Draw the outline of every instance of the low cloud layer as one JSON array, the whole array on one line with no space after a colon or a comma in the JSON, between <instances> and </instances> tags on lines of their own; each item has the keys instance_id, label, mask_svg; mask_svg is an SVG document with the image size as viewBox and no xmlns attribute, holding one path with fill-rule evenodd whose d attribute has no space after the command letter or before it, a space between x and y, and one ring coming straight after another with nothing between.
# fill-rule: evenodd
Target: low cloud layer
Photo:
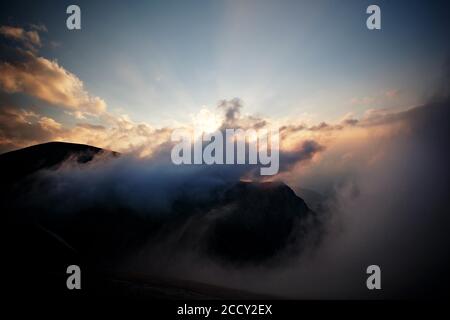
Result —
<instances>
[{"instance_id":1,"label":"low cloud layer","mask_svg":"<svg viewBox=\"0 0 450 320\"><path fill-rule=\"evenodd\" d=\"M320 152L316 158L291 166L278 177L300 192L304 187L321 192L321 208L318 215L324 230L321 241L304 240L302 252L280 250L279 254L262 263L247 265L228 263L211 258L200 251L201 241L195 246L188 245L206 230L215 219L227 212L213 211L207 220L190 219L183 224L167 229L163 238L153 239L122 261L118 269L198 281L291 298L407 298L439 296L447 283L440 281L448 268L447 250L448 236L444 226L449 224L447 191L449 187L448 150L438 139L449 133L448 119L449 101L445 99L397 114L386 116L386 121L368 127L340 129L333 137L333 142ZM45 196L36 198L41 205L53 204L48 212L70 214L98 206L119 207L141 216L152 212L169 218L177 199L182 195L192 199L210 196L214 189L237 181L246 174L246 166L174 166L166 161L168 148L149 158L124 157L105 163L100 159L87 166L68 164L57 171L41 173L53 183ZM382 272L382 292L370 292L365 288L366 268L372 264L380 265ZM314 142L306 142L301 146L306 158L318 147Z\"/></svg>"},{"instance_id":2,"label":"low cloud layer","mask_svg":"<svg viewBox=\"0 0 450 320\"><path fill-rule=\"evenodd\" d=\"M445 292L448 282L444 280L449 265L448 250L449 237L445 227L449 224L448 209L450 204L448 198L450 175L447 164L450 159L447 146L438 142L450 133L447 121L450 109L448 99L410 110L396 116L397 121L392 122L390 118L382 128L370 127L371 133L357 137L358 141L350 141L345 133L335 139L337 150L331 146L320 155L320 161L313 161L282 176L295 191L304 188L316 188L322 191L322 205L321 218L326 232L319 245L311 244L310 249L298 255L290 255L268 264L238 267L220 264L190 252L175 254L166 245L142 251L131 263L131 269L158 273L162 270L169 275L264 293L296 298L327 298L332 299L355 298L430 298L442 296ZM382 292L369 291L366 287L366 268L373 264L380 265L382 272ZM335 153L339 149L345 148L348 142L348 155ZM158 260L151 259L153 250L157 251Z\"/></svg>"}]
</instances>

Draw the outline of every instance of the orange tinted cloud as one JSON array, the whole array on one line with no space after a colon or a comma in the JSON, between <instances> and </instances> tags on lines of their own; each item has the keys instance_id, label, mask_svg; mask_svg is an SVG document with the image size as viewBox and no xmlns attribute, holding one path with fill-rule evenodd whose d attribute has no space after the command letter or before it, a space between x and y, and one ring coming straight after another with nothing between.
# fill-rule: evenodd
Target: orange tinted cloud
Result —
<instances>
[{"instance_id":1,"label":"orange tinted cloud","mask_svg":"<svg viewBox=\"0 0 450 320\"><path fill-rule=\"evenodd\" d=\"M134 152L141 156L150 156L162 144L170 140L171 128L156 129L144 123L138 123L134 122L125 116L110 116L106 114L104 116L108 125L93 124L85 122L76 124L73 126L66 126L47 115L43 115L33 111L28 111L12 105L0 105L0 153L40 143L51 141L62 141L88 144L121 152Z\"/></svg>"},{"instance_id":2,"label":"orange tinted cloud","mask_svg":"<svg viewBox=\"0 0 450 320\"><path fill-rule=\"evenodd\" d=\"M22 56L20 61L8 62L2 62L0 65L0 88L9 93L24 93L40 99L53 105L62 107L69 110L94 115L100 114L106 110L106 103L101 98L89 95L85 89L82 81L74 74L66 70L56 62L36 55L30 51L19 51Z\"/></svg>"},{"instance_id":3,"label":"orange tinted cloud","mask_svg":"<svg viewBox=\"0 0 450 320\"><path fill-rule=\"evenodd\" d=\"M18 27L6 26L0 26L0 35L14 40L20 42L30 49L34 49L36 47L41 47L41 40L39 35L37 31L33 30L31 31L27 31L22 28Z\"/></svg>"}]
</instances>

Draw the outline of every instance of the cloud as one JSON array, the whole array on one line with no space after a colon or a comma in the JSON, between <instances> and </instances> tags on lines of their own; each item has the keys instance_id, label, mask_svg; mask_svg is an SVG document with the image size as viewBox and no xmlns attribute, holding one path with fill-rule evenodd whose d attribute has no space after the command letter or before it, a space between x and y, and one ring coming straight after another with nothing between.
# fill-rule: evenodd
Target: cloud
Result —
<instances>
[{"instance_id":1,"label":"cloud","mask_svg":"<svg viewBox=\"0 0 450 320\"><path fill-rule=\"evenodd\" d=\"M135 122L126 115L107 113L105 100L88 93L82 81L74 74L65 69L55 61L40 56L33 51L7 47L9 53L3 55L0 65L0 87L6 94L21 93L34 97L63 110L65 114L70 115L79 121L76 125L67 126L63 121L56 121L53 116L41 114L31 121L29 130L36 130L35 138L26 137L14 138L18 131L3 132L4 137L2 150L24 147L39 142L54 140L89 144L122 152L133 152L143 156L152 156L160 145L167 144L172 128L167 127L158 129L153 128L147 124ZM231 100L222 100L218 102L217 108L223 115L218 121L217 126L221 129L226 128L261 129L270 127L271 122L258 116L240 114L244 104L238 97ZM311 157L303 157L303 150L293 147L286 153L286 157L290 162L294 159L304 160ZM46 32L44 26L31 26L36 31ZM94 124L89 122L87 116L93 116L98 120ZM19 120L16 116L9 119L13 125ZM295 141L295 146L301 146L301 141ZM186 124L191 127L196 124ZM20 30L15 33L21 34ZM9 108L14 106L10 103ZM317 153L322 149L318 148Z\"/></svg>"},{"instance_id":2,"label":"cloud","mask_svg":"<svg viewBox=\"0 0 450 320\"><path fill-rule=\"evenodd\" d=\"M386 122L368 126L354 126L335 131L334 139L322 153L320 161L312 162L309 167L290 171L281 178L289 183L295 190L297 186L316 187L323 193L325 209L320 217L325 226L325 234L320 244L311 244L309 251L300 255L291 255L289 259L251 267L223 265L203 259L190 252L178 255L166 248L177 245L176 239L180 239L182 235L174 234L174 243L166 243L156 255L146 256L152 251L143 251L139 257L137 269L142 272L155 269L160 275L161 270L174 276L236 288L293 298L320 299L425 298L438 297L447 290L448 281L444 280L448 269L448 233L445 227L449 223L448 210L449 169L447 164L450 158L445 139L450 134L447 120L449 116L449 101L438 102L397 113L395 120L386 117ZM382 272L383 291L375 293L367 290L365 283L367 278L366 267L372 264L380 265ZM200 171L194 177L205 177L205 173ZM405 130L398 130L399 124ZM146 257L147 264L142 264Z\"/></svg>"},{"instance_id":3,"label":"cloud","mask_svg":"<svg viewBox=\"0 0 450 320\"><path fill-rule=\"evenodd\" d=\"M52 132L52 131L59 130L62 128L62 125L53 119L48 117L41 117L39 121L38 122L40 125L44 130Z\"/></svg>"},{"instance_id":4,"label":"cloud","mask_svg":"<svg viewBox=\"0 0 450 320\"><path fill-rule=\"evenodd\" d=\"M0 152L5 152L10 150L35 144L45 141L52 140L57 132L61 130L61 126L54 120L50 118L40 116L34 112L9 106L0 106Z\"/></svg>"},{"instance_id":5,"label":"cloud","mask_svg":"<svg viewBox=\"0 0 450 320\"><path fill-rule=\"evenodd\" d=\"M87 144L120 152L134 153L140 156L150 156L161 145L170 140L171 128L156 129L144 123L137 123L132 121L126 116L115 116L103 115L107 119L105 124L84 122L79 122L71 126L66 125L49 116L40 114L35 110L31 111L17 106L11 102L7 103L5 99L0 105L0 153L37 144L52 141L62 141Z\"/></svg>"},{"instance_id":6,"label":"cloud","mask_svg":"<svg viewBox=\"0 0 450 320\"><path fill-rule=\"evenodd\" d=\"M66 70L56 62L36 55L30 51L17 50L18 57L15 61L3 62L0 63L0 88L8 93L24 93L40 99L53 105L84 114L97 115L106 111L106 104L104 100L98 97L92 96L85 90L83 82L74 74Z\"/></svg>"},{"instance_id":7,"label":"cloud","mask_svg":"<svg viewBox=\"0 0 450 320\"><path fill-rule=\"evenodd\" d=\"M39 34L36 30L42 31L44 26L39 26L39 28L35 30L28 31L24 30L23 28L10 26L0 26L0 35L18 42L22 43L26 47L33 50L42 46L41 41Z\"/></svg>"},{"instance_id":8,"label":"cloud","mask_svg":"<svg viewBox=\"0 0 450 320\"><path fill-rule=\"evenodd\" d=\"M398 96L398 95L400 91L397 89L392 89L385 92L386 97L392 98Z\"/></svg>"},{"instance_id":9,"label":"cloud","mask_svg":"<svg viewBox=\"0 0 450 320\"><path fill-rule=\"evenodd\" d=\"M321 191L325 199L325 211L320 215L326 232L320 244L307 242L308 248L302 255L292 255L254 266L230 265L213 260L189 250L181 250L186 243L188 231L205 232L200 228L196 228L198 221L192 218L178 228L168 228L158 242L150 241L152 247L138 251L136 260L132 260L130 270L142 272L156 271L159 276L167 275L248 290L295 298L372 298L374 294L365 288L366 267L371 264L381 265L383 289L376 297L391 298L419 297L439 294L441 289L446 289L442 277L448 270L446 262L448 235L445 227L449 222L448 217L449 153L442 139L450 134L447 121L449 114L448 102L439 102L397 113L395 119L388 117L385 122L366 126L349 126L333 132L333 139L322 151L319 161L309 163L308 167L292 168L280 177L293 187L304 186ZM141 214L150 211L167 215L180 194L208 195L218 186L239 179L243 172L240 166L172 166L165 156L170 146L163 145L160 149L161 153L148 159L125 157L105 165L98 162L84 168L67 166L58 171L47 173L56 186L44 195L50 199L51 209L59 214L107 201L108 205L122 204ZM310 158L323 147L315 141L306 141L297 147L292 159L287 159L286 165ZM209 222L227 211L212 211ZM82 126L102 132L105 128ZM399 123L406 130L397 130ZM432 290L427 292L427 282Z\"/></svg>"},{"instance_id":10,"label":"cloud","mask_svg":"<svg viewBox=\"0 0 450 320\"><path fill-rule=\"evenodd\" d=\"M286 151L282 150L280 153L280 172L284 172L289 171L294 166L302 162L312 159L314 155L325 150L325 147L320 144L316 141L312 140L305 140L300 143L297 147L292 150Z\"/></svg>"},{"instance_id":11,"label":"cloud","mask_svg":"<svg viewBox=\"0 0 450 320\"><path fill-rule=\"evenodd\" d=\"M41 32L48 32L48 31L47 27L43 24L30 24L30 27L35 30Z\"/></svg>"},{"instance_id":12,"label":"cloud","mask_svg":"<svg viewBox=\"0 0 450 320\"><path fill-rule=\"evenodd\" d=\"M22 93L39 99L56 107L65 109L80 119L88 115L98 116L106 111L106 103L103 99L89 94L85 88L83 82L74 74L64 68L55 60L51 60L41 56L37 52L37 48L42 46L39 32L46 32L48 28L42 25L30 25L33 30L27 31L21 27L0 26L0 35L24 45L26 49L3 44L3 52L0 56L0 89L9 94L16 93Z\"/></svg>"},{"instance_id":13,"label":"cloud","mask_svg":"<svg viewBox=\"0 0 450 320\"><path fill-rule=\"evenodd\" d=\"M379 93L374 95L362 97L354 97L350 100L350 104L353 105L368 106L372 106L385 103L385 102L394 100L395 99L399 97L401 93L401 90L397 89L393 88L395 89L390 89Z\"/></svg>"},{"instance_id":14,"label":"cloud","mask_svg":"<svg viewBox=\"0 0 450 320\"><path fill-rule=\"evenodd\" d=\"M235 123L240 117L240 111L242 108L242 102L239 98L235 98L231 100L221 100L218 105L218 108L223 110L225 115L225 119L224 124L226 126L233 126Z\"/></svg>"}]
</instances>

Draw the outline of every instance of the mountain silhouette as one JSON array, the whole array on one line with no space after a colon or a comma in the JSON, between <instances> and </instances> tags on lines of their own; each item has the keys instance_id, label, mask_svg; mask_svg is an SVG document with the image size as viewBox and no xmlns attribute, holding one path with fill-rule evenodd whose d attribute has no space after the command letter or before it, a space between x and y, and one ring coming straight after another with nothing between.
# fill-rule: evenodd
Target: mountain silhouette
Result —
<instances>
[{"instance_id":1,"label":"mountain silhouette","mask_svg":"<svg viewBox=\"0 0 450 320\"><path fill-rule=\"evenodd\" d=\"M21 179L42 169L47 169L56 168L69 158L73 158L80 163L86 163L92 160L96 154L105 154L115 156L120 155L117 152L107 151L103 149L87 145L62 142L47 142L49 143L40 144L17 150L8 152L0 155L0 170L3 184L10 183Z\"/></svg>"},{"instance_id":2,"label":"mountain silhouette","mask_svg":"<svg viewBox=\"0 0 450 320\"><path fill-rule=\"evenodd\" d=\"M46 272L59 272L66 266L75 263L88 266L92 270L106 270L115 263L148 243L171 243L167 250L175 252L197 248L204 256L222 263L239 264L254 264L263 263L279 256L289 250L299 250L303 239L318 229L319 223L315 214L288 186L280 182L267 182L263 183L238 181L216 188L206 199L189 193L181 193L172 205L170 214L140 214L116 199L106 205L102 201L88 207L81 206L72 214L50 214L47 209L54 207L54 203L45 203L44 196L52 186L38 174L42 170L57 170L67 161L74 161L82 166L99 157L100 161L114 161L118 153L86 145L54 142L34 146L0 155L0 171L5 178L1 182L2 193L0 207L7 222L4 226L4 233L10 244L6 254L6 265L16 272L26 273L27 266L40 260L40 268ZM173 234L177 234L177 242L169 241ZM17 264L24 266L24 270L17 268ZM90 183L87 177L86 186Z\"/></svg>"}]
</instances>

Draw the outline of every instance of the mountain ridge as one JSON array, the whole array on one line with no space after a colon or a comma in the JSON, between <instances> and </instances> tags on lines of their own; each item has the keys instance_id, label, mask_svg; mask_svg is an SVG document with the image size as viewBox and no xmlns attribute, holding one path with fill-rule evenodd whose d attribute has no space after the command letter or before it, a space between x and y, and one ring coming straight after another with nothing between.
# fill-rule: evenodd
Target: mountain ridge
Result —
<instances>
[{"instance_id":1,"label":"mountain ridge","mask_svg":"<svg viewBox=\"0 0 450 320\"><path fill-rule=\"evenodd\" d=\"M287 250L301 251L302 242L319 224L314 213L300 197L288 186L281 182L251 182L237 181L220 187L209 197L197 197L195 192L181 193L171 207L172 213L163 215L158 212L137 212L112 194L107 198L115 201L93 203L87 206L72 207L70 214L56 211L46 196L54 180L40 182L41 176L34 173L44 169L55 170L68 159L73 159L82 165L91 161L98 155L105 154L107 159L116 157L120 154L90 146L58 142L38 145L0 155L1 170L9 173L9 180L2 180L2 187L9 192L2 192L0 207L8 219L5 234L13 244L7 252L8 260L26 266L40 260L42 270L59 270L68 264L76 263L87 266L93 270L107 271L123 262L122 260L138 251L145 252L145 256L154 257L161 261L188 252L193 252L221 264L246 265L266 264ZM24 185L30 185L31 193L24 192ZM150 269L144 263L137 263L144 270ZM165 248L162 255L159 250L161 245ZM89 185L89 174L84 177ZM15 169L8 168L8 163Z\"/></svg>"}]
</instances>

